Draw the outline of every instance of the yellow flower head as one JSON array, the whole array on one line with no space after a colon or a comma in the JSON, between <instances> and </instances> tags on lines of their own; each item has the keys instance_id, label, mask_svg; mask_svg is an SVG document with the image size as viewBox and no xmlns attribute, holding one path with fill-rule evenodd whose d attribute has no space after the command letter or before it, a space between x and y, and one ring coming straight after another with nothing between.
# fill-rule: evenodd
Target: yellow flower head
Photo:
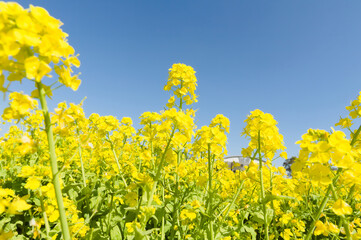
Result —
<instances>
[{"instance_id":1,"label":"yellow flower head","mask_svg":"<svg viewBox=\"0 0 361 240\"><path fill-rule=\"evenodd\" d=\"M7 212L9 214L19 214L23 211L27 210L31 208L31 205L27 204L26 201L20 198L16 198L9 204Z\"/></svg>"},{"instance_id":2,"label":"yellow flower head","mask_svg":"<svg viewBox=\"0 0 361 240\"><path fill-rule=\"evenodd\" d=\"M61 30L61 21L50 16L48 12L43 8L30 5L29 9L25 9L16 3L10 2L8 3L0 2L0 11L1 47L0 54L2 57L2 65L4 70L8 72L6 81L20 81L25 77L38 83L42 81L45 76L52 77L48 74L54 69L59 76L59 82L76 91L81 81L72 73L72 66L79 67L80 63L76 56L74 56L74 49L68 44L67 37L68 35ZM1 77L0 82L0 91L8 91L3 87L5 79L1 73Z\"/></svg>"},{"instance_id":3,"label":"yellow flower head","mask_svg":"<svg viewBox=\"0 0 361 240\"><path fill-rule=\"evenodd\" d=\"M196 97L195 92L197 85L197 80L195 74L196 73L191 66L188 66L184 64L179 63L177 64L173 64L172 68L169 69L169 75L167 84L165 85L164 90L169 91L173 88L174 95L180 99L179 108L184 103L187 105L197 102L197 95ZM176 103L173 95L168 102L167 107L171 108Z\"/></svg>"},{"instance_id":4,"label":"yellow flower head","mask_svg":"<svg viewBox=\"0 0 361 240\"><path fill-rule=\"evenodd\" d=\"M318 220L316 223L316 228L314 232L314 235L317 235L315 236L323 234L324 236L328 236L328 231L327 227L322 221Z\"/></svg>"},{"instance_id":5,"label":"yellow flower head","mask_svg":"<svg viewBox=\"0 0 361 240\"><path fill-rule=\"evenodd\" d=\"M332 209L332 211L337 215L348 215L352 214L352 209L346 202L341 199L339 199L333 204Z\"/></svg>"},{"instance_id":6,"label":"yellow flower head","mask_svg":"<svg viewBox=\"0 0 361 240\"><path fill-rule=\"evenodd\" d=\"M265 157L270 160L272 160L274 155L277 150L282 150L286 149L283 142L283 136L279 132L276 126L277 122L270 113L265 113L258 109L252 111L245 121L247 124L243 131L242 135L244 135L251 139L248 148L242 150L242 154L246 154L245 157L249 157L253 151L259 147L262 152L265 153Z\"/></svg>"},{"instance_id":7,"label":"yellow flower head","mask_svg":"<svg viewBox=\"0 0 361 240\"><path fill-rule=\"evenodd\" d=\"M18 120L28 115L31 109L33 109L38 106L37 105L37 101L33 99L29 96L21 93L15 92L14 92L10 94L9 98L11 102L10 103L10 107L6 108L4 111L3 116L2 116L4 120L16 119Z\"/></svg>"},{"instance_id":8,"label":"yellow flower head","mask_svg":"<svg viewBox=\"0 0 361 240\"><path fill-rule=\"evenodd\" d=\"M34 176L29 178L28 178L27 182L24 187L28 189L34 190L39 188L40 186L41 188L41 183L39 178Z\"/></svg>"}]
</instances>

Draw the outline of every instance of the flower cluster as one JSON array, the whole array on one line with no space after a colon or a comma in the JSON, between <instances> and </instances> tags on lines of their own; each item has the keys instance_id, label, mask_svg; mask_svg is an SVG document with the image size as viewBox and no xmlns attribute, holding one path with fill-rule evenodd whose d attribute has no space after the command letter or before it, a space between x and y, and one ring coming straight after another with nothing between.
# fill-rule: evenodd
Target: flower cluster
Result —
<instances>
[{"instance_id":1,"label":"flower cluster","mask_svg":"<svg viewBox=\"0 0 361 240\"><path fill-rule=\"evenodd\" d=\"M261 110L257 109L252 111L245 121L247 124L242 134L250 138L250 142L248 147L242 150L242 154L245 156L251 157L253 150L257 149L263 153L265 158L269 160L273 159L274 156L277 150L285 150L285 146L283 144L283 136L279 132L276 126L277 122L270 113L263 113Z\"/></svg>"},{"instance_id":2,"label":"flower cluster","mask_svg":"<svg viewBox=\"0 0 361 240\"><path fill-rule=\"evenodd\" d=\"M174 94L169 100L167 106L168 108L172 108L175 104L175 96L180 99L179 107L182 108L182 104L190 105L193 103L197 102L197 97L195 92L197 85L197 80L195 76L195 72L192 67L184 64L179 63L177 64L173 64L172 68L169 69L169 74L168 81L163 90L170 91L172 88Z\"/></svg>"},{"instance_id":3,"label":"flower cluster","mask_svg":"<svg viewBox=\"0 0 361 240\"><path fill-rule=\"evenodd\" d=\"M211 239L231 240L236 239L305 239L361 239L361 150L360 137L361 127L352 129L360 113L360 97L348 106L349 116L340 120L336 125L349 131L350 135L338 130L329 131L309 129L298 142L301 149L291 168L292 172L287 174L285 168L273 166L273 160L279 157L287 158L282 136L272 115L257 109L251 112L245 121L246 125L242 133L250 142L242 151L243 156L252 159L248 166L236 166L232 169L223 161L227 151L227 134L230 128L230 120L219 113L208 126L196 127L195 112L190 104L197 102L195 72L192 67L182 64L174 64L169 71L169 77L165 89L174 93L164 110L157 112L146 112L141 115L139 129L133 128L133 120L128 117L101 116L95 113L87 117L81 105L62 102L50 113L46 106L46 96L51 97L53 85L44 85L44 79L54 72L59 78L57 82L76 90L81 82L72 71L72 66L79 67L79 62L60 27L62 22L50 16L43 8L31 6L24 10L19 4L0 2L0 90L5 93L10 91L10 107L5 109L2 120L19 120L0 139L0 239ZM36 88L30 95L8 90L11 81L20 81L24 78L34 81ZM32 98L39 98L42 108L37 110L37 102ZM183 103L190 105L188 110L183 110Z\"/></svg>"},{"instance_id":4,"label":"flower cluster","mask_svg":"<svg viewBox=\"0 0 361 240\"><path fill-rule=\"evenodd\" d=\"M62 23L58 20L54 18L43 8L30 5L30 9L25 9L20 5L14 2L0 2L0 68L0 90L4 93L8 91L12 82L17 81L21 82L25 78L43 86L48 96L52 96L52 91L50 86L44 84L44 77L52 78L51 73L53 69L59 77L58 82L77 91L81 81L73 73L72 66L79 67L80 63L74 53L74 49L68 44L67 39L68 35L61 30ZM22 104L18 109L11 108L7 108L4 113L8 119L18 119L22 117L28 112L24 111L35 104L28 95L21 96ZM35 89L32 94L33 97L39 97L38 89ZM10 96L10 98L21 98L18 96Z\"/></svg>"}]
</instances>

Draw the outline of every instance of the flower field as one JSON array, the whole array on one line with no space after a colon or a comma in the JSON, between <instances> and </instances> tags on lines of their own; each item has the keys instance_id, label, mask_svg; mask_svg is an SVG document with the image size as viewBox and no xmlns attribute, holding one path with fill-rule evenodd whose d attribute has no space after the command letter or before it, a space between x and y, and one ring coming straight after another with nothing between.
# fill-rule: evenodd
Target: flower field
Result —
<instances>
[{"instance_id":1,"label":"flower field","mask_svg":"<svg viewBox=\"0 0 361 240\"><path fill-rule=\"evenodd\" d=\"M288 176L284 167L275 167L272 163L274 159L281 158L287 159L283 138L272 115L257 109L251 112L245 120L246 126L241 134L249 140L249 145L242 149L242 156L252 158L251 164L243 170L232 171L223 160L227 153L226 144L230 121L221 114L214 117L208 126L196 127L195 122L196 111L191 107L197 100L197 79L193 68L184 64L174 64L169 70L169 77L163 89L172 95L160 112L145 112L140 117L140 129L132 127L132 119L126 117L100 116L95 113L86 116L80 104L60 102L54 110L48 109L47 103L58 87L65 86L77 91L81 81L75 71L80 65L76 52L67 42L68 35L61 30L61 21L51 17L45 9L31 5L26 9L14 2L0 2L0 89L9 99L9 106L3 110L1 122L13 123L8 132L2 134L0 140L0 239L161 239L206 239L210 240L253 239L304 239L361 239L361 127L355 124L361 116L361 94L347 108L349 115L339 120L331 130L310 129L297 141L301 149L292 167L292 176ZM20 89L12 89L13 82L31 81L34 85L33 92L26 94Z\"/></svg>"}]
</instances>

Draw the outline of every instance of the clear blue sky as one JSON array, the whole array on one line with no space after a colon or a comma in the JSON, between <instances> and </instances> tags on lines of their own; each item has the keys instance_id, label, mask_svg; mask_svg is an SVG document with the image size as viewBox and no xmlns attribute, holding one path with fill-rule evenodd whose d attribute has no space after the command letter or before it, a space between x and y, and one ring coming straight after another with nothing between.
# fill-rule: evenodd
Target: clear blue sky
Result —
<instances>
[{"instance_id":1,"label":"clear blue sky","mask_svg":"<svg viewBox=\"0 0 361 240\"><path fill-rule=\"evenodd\" d=\"M194 106L197 110L197 126L207 125L216 114L222 113L230 119L231 123L228 145L229 155L238 155L247 143L240 134L244 126L244 120L249 112L257 108L274 115L284 139L290 156L298 154L298 145L294 144L308 128L330 129L338 120L340 115L346 115L344 107L356 97L361 88L361 1L307 0L263 0L212 1L208 0L165 1L108 1L43 1L19 1L25 8L30 4L41 6L47 9L51 15L64 22L63 30L69 34L69 42L80 55L82 84L76 93L64 88L55 93L54 103L63 100L77 103L87 95L84 107L87 115L94 112L104 115L130 116L136 124L142 112L162 110L170 95L162 90L168 75L168 69L174 63L184 63L191 66L197 71L199 103Z\"/></svg>"}]
</instances>

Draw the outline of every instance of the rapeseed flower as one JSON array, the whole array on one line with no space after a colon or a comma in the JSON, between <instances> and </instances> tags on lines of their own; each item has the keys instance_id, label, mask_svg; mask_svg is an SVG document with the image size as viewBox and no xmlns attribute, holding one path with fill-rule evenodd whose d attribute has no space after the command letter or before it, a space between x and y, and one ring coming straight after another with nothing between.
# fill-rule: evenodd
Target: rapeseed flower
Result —
<instances>
[{"instance_id":1,"label":"rapeseed flower","mask_svg":"<svg viewBox=\"0 0 361 240\"><path fill-rule=\"evenodd\" d=\"M348 215L352 214L352 209L346 202L341 199L339 199L333 204L332 209L332 211L337 215Z\"/></svg>"}]
</instances>

